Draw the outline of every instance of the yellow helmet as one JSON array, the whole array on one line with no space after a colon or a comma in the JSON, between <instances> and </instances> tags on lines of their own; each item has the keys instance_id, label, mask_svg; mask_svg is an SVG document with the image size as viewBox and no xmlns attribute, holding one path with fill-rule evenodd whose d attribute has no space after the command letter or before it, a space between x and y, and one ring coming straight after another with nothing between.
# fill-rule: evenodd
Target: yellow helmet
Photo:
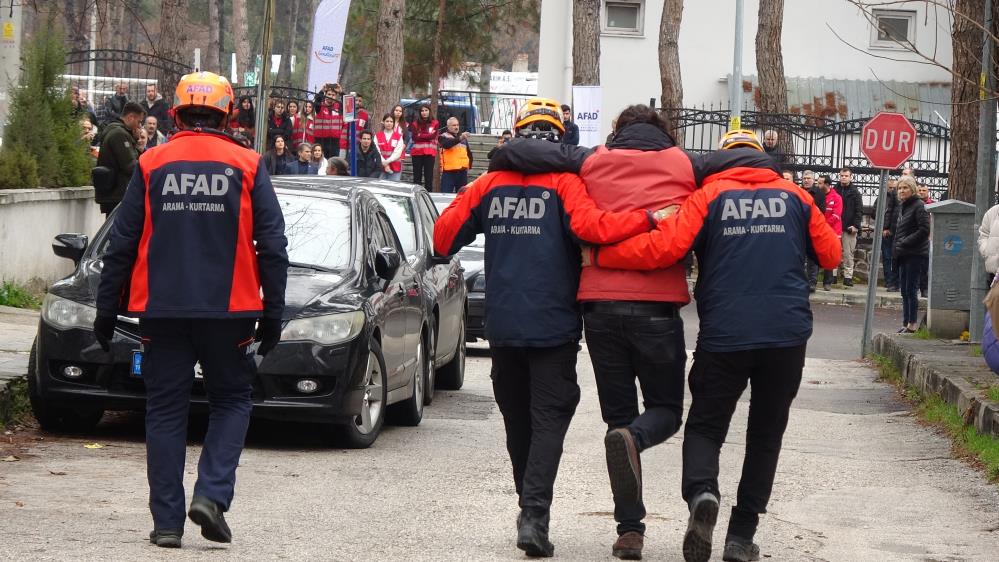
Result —
<instances>
[{"instance_id":1,"label":"yellow helmet","mask_svg":"<svg viewBox=\"0 0 999 562\"><path fill-rule=\"evenodd\" d=\"M205 71L200 71L181 76L176 88L173 109L175 114L182 110L192 108L204 108L222 113L226 118L223 122L223 129L233 107L234 92L228 80L224 77L214 73Z\"/></svg>"},{"instance_id":2,"label":"yellow helmet","mask_svg":"<svg viewBox=\"0 0 999 562\"><path fill-rule=\"evenodd\" d=\"M561 119L560 106L554 99L536 97L528 99L519 111L514 128L518 135L527 137L546 138L550 140L557 140L564 132L564 126Z\"/></svg>"},{"instance_id":3,"label":"yellow helmet","mask_svg":"<svg viewBox=\"0 0 999 562\"><path fill-rule=\"evenodd\" d=\"M764 152L764 149L757 136L752 130L738 129L736 130L728 131L721 139L719 143L719 149L722 150L740 147L750 148Z\"/></svg>"}]
</instances>

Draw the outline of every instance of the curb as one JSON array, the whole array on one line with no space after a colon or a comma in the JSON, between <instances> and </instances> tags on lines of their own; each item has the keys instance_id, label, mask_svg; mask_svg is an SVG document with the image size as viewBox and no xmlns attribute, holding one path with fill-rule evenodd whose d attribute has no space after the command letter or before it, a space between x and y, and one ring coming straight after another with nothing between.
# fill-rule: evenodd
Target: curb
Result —
<instances>
[{"instance_id":1,"label":"curb","mask_svg":"<svg viewBox=\"0 0 999 562\"><path fill-rule=\"evenodd\" d=\"M999 439L999 404L988 399L975 383L983 381L999 381L998 377L987 367L981 358L953 352L953 350L966 350L966 346L958 346L938 341L934 343L916 339L910 336L894 335L880 333L875 335L873 342L874 352L888 358L901 374L906 383L925 393L937 394L947 403L956 406L966 423L974 426L979 433Z\"/></svg>"},{"instance_id":2,"label":"curb","mask_svg":"<svg viewBox=\"0 0 999 562\"><path fill-rule=\"evenodd\" d=\"M14 407L14 393L11 389L12 385L19 382L28 380L26 374L19 374L12 378L4 379L0 379L0 428L5 427L11 422L13 417L17 413L13 411Z\"/></svg>"},{"instance_id":3,"label":"curb","mask_svg":"<svg viewBox=\"0 0 999 562\"><path fill-rule=\"evenodd\" d=\"M38 310L24 309L0 305L0 314L12 315L17 316L23 316L38 317L40 313Z\"/></svg>"}]
</instances>

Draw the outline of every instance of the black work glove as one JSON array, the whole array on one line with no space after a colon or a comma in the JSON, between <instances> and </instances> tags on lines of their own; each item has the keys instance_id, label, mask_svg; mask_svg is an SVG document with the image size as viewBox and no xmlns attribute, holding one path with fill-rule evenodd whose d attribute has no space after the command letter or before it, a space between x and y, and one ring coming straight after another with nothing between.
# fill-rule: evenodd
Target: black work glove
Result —
<instances>
[{"instance_id":1,"label":"black work glove","mask_svg":"<svg viewBox=\"0 0 999 562\"><path fill-rule=\"evenodd\" d=\"M116 324L116 316L98 315L94 322L93 326L96 338L101 348L106 352L110 351L110 343L113 337Z\"/></svg>"},{"instance_id":2,"label":"black work glove","mask_svg":"<svg viewBox=\"0 0 999 562\"><path fill-rule=\"evenodd\" d=\"M260 342L257 352L259 355L264 356L272 350L278 343L280 339L282 328L282 324L280 319L264 318L258 319L258 324L255 335L255 341Z\"/></svg>"}]
</instances>

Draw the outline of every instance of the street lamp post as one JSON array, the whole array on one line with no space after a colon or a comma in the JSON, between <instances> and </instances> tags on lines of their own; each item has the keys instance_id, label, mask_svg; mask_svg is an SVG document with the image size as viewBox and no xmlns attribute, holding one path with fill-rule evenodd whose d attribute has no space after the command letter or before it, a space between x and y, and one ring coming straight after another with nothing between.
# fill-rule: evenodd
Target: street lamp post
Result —
<instances>
[{"instance_id":1,"label":"street lamp post","mask_svg":"<svg viewBox=\"0 0 999 562\"><path fill-rule=\"evenodd\" d=\"M991 171L991 163L996 150L996 110L995 100L991 99L991 93L994 89L994 74L992 70L992 52L993 44L991 30L993 15L991 0L984 0L985 6L984 35L982 59L983 63L980 80L980 112L975 199L975 237L982 222L985 213L992 203L993 179ZM973 251L970 290L969 332L971 341L980 343L984 326L984 311L983 300L988 289L986 282L986 273L983 256L977 251Z\"/></svg>"},{"instance_id":2,"label":"street lamp post","mask_svg":"<svg viewBox=\"0 0 999 562\"><path fill-rule=\"evenodd\" d=\"M744 20L744 0L736 0L736 14L734 56L732 78L729 85L730 93L730 113L729 130L742 129L741 119L743 90L742 85L743 24Z\"/></svg>"}]
</instances>

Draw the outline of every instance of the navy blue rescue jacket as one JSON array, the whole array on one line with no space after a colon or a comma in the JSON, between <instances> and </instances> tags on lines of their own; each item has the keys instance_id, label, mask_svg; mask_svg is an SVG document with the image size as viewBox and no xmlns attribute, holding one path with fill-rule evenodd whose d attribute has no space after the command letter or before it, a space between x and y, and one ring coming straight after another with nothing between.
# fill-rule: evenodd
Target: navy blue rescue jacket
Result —
<instances>
[{"instance_id":1,"label":"navy blue rescue jacket","mask_svg":"<svg viewBox=\"0 0 999 562\"><path fill-rule=\"evenodd\" d=\"M109 249L103 257L103 269L97 297L98 312L107 316L120 313L149 318L226 318L255 317L282 318L288 263L283 215L261 157L222 134L186 131L174 135L170 142L149 150L141 155L111 229Z\"/></svg>"},{"instance_id":2,"label":"navy blue rescue jacket","mask_svg":"<svg viewBox=\"0 0 999 562\"><path fill-rule=\"evenodd\" d=\"M581 316L576 297L581 266L578 242L612 243L655 228L651 212L644 210L614 213L599 210L587 193L581 179L574 174L558 173L527 175L516 172L491 172L470 183L440 216L434 228L434 253L447 257L475 239L476 234L485 232L486 336L492 345L503 347L549 347L577 341L581 338Z\"/></svg>"}]
</instances>

